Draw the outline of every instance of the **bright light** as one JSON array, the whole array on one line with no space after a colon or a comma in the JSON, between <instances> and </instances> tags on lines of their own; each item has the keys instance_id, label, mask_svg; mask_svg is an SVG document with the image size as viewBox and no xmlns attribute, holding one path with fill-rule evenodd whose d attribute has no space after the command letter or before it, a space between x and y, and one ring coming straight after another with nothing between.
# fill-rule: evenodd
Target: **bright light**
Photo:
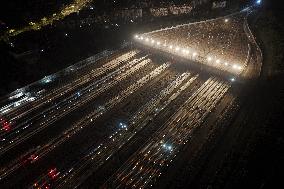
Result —
<instances>
[{"instance_id":1,"label":"bright light","mask_svg":"<svg viewBox=\"0 0 284 189\"><path fill-rule=\"evenodd\" d=\"M237 65L235 63L233 66L234 69L237 69Z\"/></svg>"},{"instance_id":2,"label":"bright light","mask_svg":"<svg viewBox=\"0 0 284 189\"><path fill-rule=\"evenodd\" d=\"M178 51L181 49L178 47L177 46L175 50Z\"/></svg>"},{"instance_id":3,"label":"bright light","mask_svg":"<svg viewBox=\"0 0 284 189\"><path fill-rule=\"evenodd\" d=\"M139 36L137 35L135 35L135 38L139 38Z\"/></svg>"},{"instance_id":4,"label":"bright light","mask_svg":"<svg viewBox=\"0 0 284 189\"><path fill-rule=\"evenodd\" d=\"M139 38L142 40L145 38L141 37Z\"/></svg>"},{"instance_id":5,"label":"bright light","mask_svg":"<svg viewBox=\"0 0 284 189\"><path fill-rule=\"evenodd\" d=\"M225 21L226 24L229 20L230 19L228 19L223 20Z\"/></svg>"},{"instance_id":6,"label":"bright light","mask_svg":"<svg viewBox=\"0 0 284 189\"><path fill-rule=\"evenodd\" d=\"M171 45L168 47L171 49L174 47Z\"/></svg>"},{"instance_id":7,"label":"bright light","mask_svg":"<svg viewBox=\"0 0 284 189\"><path fill-rule=\"evenodd\" d=\"M160 42L157 42L157 45L160 45Z\"/></svg>"},{"instance_id":8,"label":"bright light","mask_svg":"<svg viewBox=\"0 0 284 189\"><path fill-rule=\"evenodd\" d=\"M189 54L189 50L186 50L185 53L188 54Z\"/></svg>"},{"instance_id":9,"label":"bright light","mask_svg":"<svg viewBox=\"0 0 284 189\"><path fill-rule=\"evenodd\" d=\"M213 58L209 57L207 59L208 62L212 61L212 59Z\"/></svg>"},{"instance_id":10,"label":"bright light","mask_svg":"<svg viewBox=\"0 0 284 189\"><path fill-rule=\"evenodd\" d=\"M219 64L220 62L219 58L218 60L217 58L216 63Z\"/></svg>"},{"instance_id":11,"label":"bright light","mask_svg":"<svg viewBox=\"0 0 284 189\"><path fill-rule=\"evenodd\" d=\"M235 78L231 78L230 81L233 82L235 81Z\"/></svg>"},{"instance_id":12,"label":"bright light","mask_svg":"<svg viewBox=\"0 0 284 189\"><path fill-rule=\"evenodd\" d=\"M165 150L172 151L173 149L174 148L170 145L164 143L162 146Z\"/></svg>"},{"instance_id":13,"label":"bright light","mask_svg":"<svg viewBox=\"0 0 284 189\"><path fill-rule=\"evenodd\" d=\"M146 38L146 42L150 41L148 40L150 39Z\"/></svg>"},{"instance_id":14,"label":"bright light","mask_svg":"<svg viewBox=\"0 0 284 189\"><path fill-rule=\"evenodd\" d=\"M197 54L195 51L193 54L193 56L194 58Z\"/></svg>"},{"instance_id":15,"label":"bright light","mask_svg":"<svg viewBox=\"0 0 284 189\"><path fill-rule=\"evenodd\" d=\"M261 4L261 0L257 0L256 2L258 5Z\"/></svg>"},{"instance_id":16,"label":"bright light","mask_svg":"<svg viewBox=\"0 0 284 189\"><path fill-rule=\"evenodd\" d=\"M127 125L125 123L121 123L120 121L119 125L121 128L126 129L127 129Z\"/></svg>"},{"instance_id":17,"label":"bright light","mask_svg":"<svg viewBox=\"0 0 284 189\"><path fill-rule=\"evenodd\" d=\"M51 82L53 78L51 77L53 76L45 76L42 80L43 83L47 83Z\"/></svg>"},{"instance_id":18,"label":"bright light","mask_svg":"<svg viewBox=\"0 0 284 189\"><path fill-rule=\"evenodd\" d=\"M237 66L238 71L239 70L242 70L242 67L241 66Z\"/></svg>"},{"instance_id":19,"label":"bright light","mask_svg":"<svg viewBox=\"0 0 284 189\"><path fill-rule=\"evenodd\" d=\"M154 43L155 41L156 40L152 40L151 43Z\"/></svg>"},{"instance_id":20,"label":"bright light","mask_svg":"<svg viewBox=\"0 0 284 189\"><path fill-rule=\"evenodd\" d=\"M228 66L228 63L227 62L223 63L226 65L224 66Z\"/></svg>"},{"instance_id":21,"label":"bright light","mask_svg":"<svg viewBox=\"0 0 284 189\"><path fill-rule=\"evenodd\" d=\"M243 12L248 10L250 8L248 7L247 7L242 10Z\"/></svg>"}]
</instances>

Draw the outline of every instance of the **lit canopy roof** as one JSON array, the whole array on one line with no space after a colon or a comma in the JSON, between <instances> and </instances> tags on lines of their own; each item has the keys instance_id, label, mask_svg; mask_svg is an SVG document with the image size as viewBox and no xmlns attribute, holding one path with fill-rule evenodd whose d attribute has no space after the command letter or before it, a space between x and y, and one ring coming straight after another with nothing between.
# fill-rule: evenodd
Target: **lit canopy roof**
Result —
<instances>
[{"instance_id":1,"label":"lit canopy roof","mask_svg":"<svg viewBox=\"0 0 284 189\"><path fill-rule=\"evenodd\" d=\"M250 49L248 38L244 27L245 17L242 13L237 15L215 19L194 23L179 25L177 26L154 31L147 33L136 35L134 37L136 41L144 45L172 54L210 66L238 75L246 68L247 61Z\"/></svg>"}]
</instances>

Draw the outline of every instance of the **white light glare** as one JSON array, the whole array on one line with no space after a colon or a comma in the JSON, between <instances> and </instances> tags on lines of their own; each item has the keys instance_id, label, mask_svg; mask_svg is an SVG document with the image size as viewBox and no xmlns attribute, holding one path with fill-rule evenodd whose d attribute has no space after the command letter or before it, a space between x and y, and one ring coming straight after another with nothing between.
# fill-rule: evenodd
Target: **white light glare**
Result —
<instances>
[{"instance_id":1,"label":"white light glare","mask_svg":"<svg viewBox=\"0 0 284 189\"><path fill-rule=\"evenodd\" d=\"M119 125L121 128L125 128L126 130L127 126L127 125L123 123L119 123Z\"/></svg>"},{"instance_id":2,"label":"white light glare","mask_svg":"<svg viewBox=\"0 0 284 189\"><path fill-rule=\"evenodd\" d=\"M235 78L232 78L230 79L232 83L233 82L235 81Z\"/></svg>"},{"instance_id":3,"label":"white light glare","mask_svg":"<svg viewBox=\"0 0 284 189\"><path fill-rule=\"evenodd\" d=\"M174 47L171 45L168 47L171 49Z\"/></svg>"},{"instance_id":4,"label":"white light glare","mask_svg":"<svg viewBox=\"0 0 284 189\"><path fill-rule=\"evenodd\" d=\"M157 45L160 45L160 42L158 40Z\"/></svg>"},{"instance_id":5,"label":"white light glare","mask_svg":"<svg viewBox=\"0 0 284 189\"><path fill-rule=\"evenodd\" d=\"M219 64L220 62L219 58L218 60L217 58L216 63Z\"/></svg>"},{"instance_id":6,"label":"white light glare","mask_svg":"<svg viewBox=\"0 0 284 189\"><path fill-rule=\"evenodd\" d=\"M207 59L208 62L212 61L212 59L213 58L209 57Z\"/></svg>"},{"instance_id":7,"label":"white light glare","mask_svg":"<svg viewBox=\"0 0 284 189\"><path fill-rule=\"evenodd\" d=\"M173 149L171 145L168 145L164 143L162 146L163 148L167 150L172 151L172 149Z\"/></svg>"},{"instance_id":8,"label":"white light glare","mask_svg":"<svg viewBox=\"0 0 284 189\"><path fill-rule=\"evenodd\" d=\"M197 54L195 51L193 54L193 56L194 58Z\"/></svg>"},{"instance_id":9,"label":"white light glare","mask_svg":"<svg viewBox=\"0 0 284 189\"><path fill-rule=\"evenodd\" d=\"M177 46L175 50L178 51L181 49L178 47Z\"/></svg>"},{"instance_id":10,"label":"white light glare","mask_svg":"<svg viewBox=\"0 0 284 189\"><path fill-rule=\"evenodd\" d=\"M230 19L225 19L226 24L229 20Z\"/></svg>"}]
</instances>

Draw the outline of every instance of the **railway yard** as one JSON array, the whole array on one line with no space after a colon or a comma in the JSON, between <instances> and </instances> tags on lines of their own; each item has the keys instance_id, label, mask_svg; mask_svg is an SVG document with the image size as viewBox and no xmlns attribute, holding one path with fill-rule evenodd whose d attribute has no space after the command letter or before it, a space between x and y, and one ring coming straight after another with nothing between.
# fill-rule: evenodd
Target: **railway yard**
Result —
<instances>
[{"instance_id":1,"label":"railway yard","mask_svg":"<svg viewBox=\"0 0 284 189\"><path fill-rule=\"evenodd\" d=\"M213 138L218 135L219 130L215 127L225 125L236 113L243 96L242 92L251 86L260 73L262 60L262 54L250 30L246 20L250 10L211 20L168 28L134 36L134 43L115 51L105 51L80 62L10 94L1 99L0 106L1 129L0 134L0 181L2 188L78 188L82 187L109 188L133 188L166 187L173 180L180 180L174 176L179 174L173 167L177 166L180 170L185 160L192 166L197 159L199 152L206 150L205 146ZM220 70L219 74L192 68L191 63L197 63L210 68ZM171 54L171 58L156 53L156 50ZM184 170L180 173L183 179L188 172ZM183 60L173 58L175 55Z\"/></svg>"}]
</instances>

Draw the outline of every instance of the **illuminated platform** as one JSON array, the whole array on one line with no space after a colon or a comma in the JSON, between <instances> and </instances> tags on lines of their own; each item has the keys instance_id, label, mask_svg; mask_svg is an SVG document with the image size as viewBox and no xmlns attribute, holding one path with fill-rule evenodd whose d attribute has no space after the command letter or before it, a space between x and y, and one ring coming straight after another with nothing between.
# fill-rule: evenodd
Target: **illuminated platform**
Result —
<instances>
[{"instance_id":1,"label":"illuminated platform","mask_svg":"<svg viewBox=\"0 0 284 189\"><path fill-rule=\"evenodd\" d=\"M246 33L244 24L246 19L246 14L243 13L238 14L211 20L194 23L179 25L174 27L166 28L142 34L138 34L134 36L135 41L141 45L148 47L186 59L191 60L188 62L195 62L203 64L234 75L239 75L246 69L250 53L250 44Z\"/></svg>"}]
</instances>

